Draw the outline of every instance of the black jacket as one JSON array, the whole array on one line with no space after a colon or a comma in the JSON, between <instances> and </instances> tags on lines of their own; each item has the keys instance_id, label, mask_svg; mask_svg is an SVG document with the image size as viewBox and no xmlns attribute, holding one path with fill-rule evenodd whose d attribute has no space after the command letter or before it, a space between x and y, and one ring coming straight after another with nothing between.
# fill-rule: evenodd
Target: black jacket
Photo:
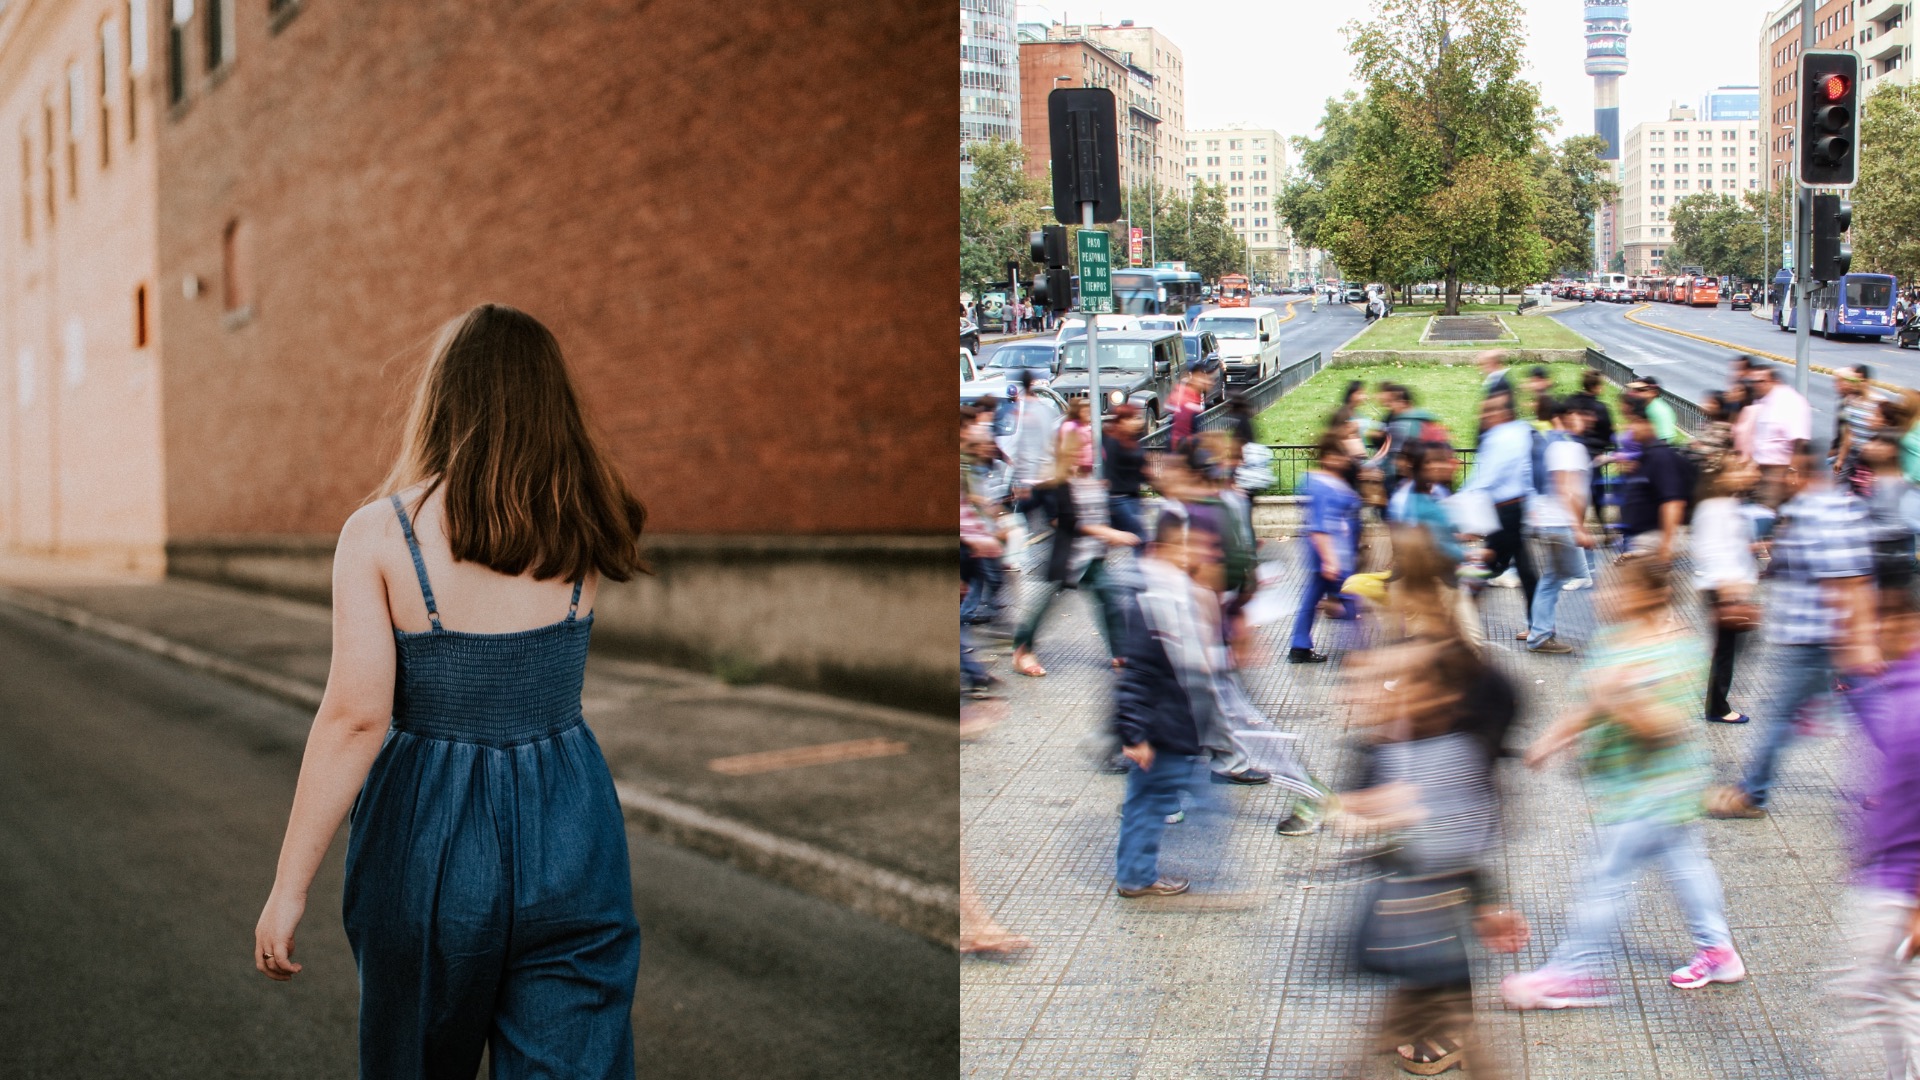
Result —
<instances>
[{"instance_id":1,"label":"black jacket","mask_svg":"<svg viewBox=\"0 0 1920 1080\"><path fill-rule=\"evenodd\" d=\"M1604 402L1593 395L1582 392L1569 396L1568 403L1577 409L1588 412L1593 418L1586 432L1578 439L1589 451L1590 458L1606 453L1613 448L1614 426L1610 411Z\"/></svg>"},{"instance_id":2,"label":"black jacket","mask_svg":"<svg viewBox=\"0 0 1920 1080\"><path fill-rule=\"evenodd\" d=\"M1201 752L1199 734L1192 704L1164 647L1137 610L1129 612L1127 640L1120 651L1126 665L1119 671L1114 700L1113 728L1124 746L1150 744L1158 754L1196 755ZM1132 606L1135 602L1130 594L1125 602Z\"/></svg>"}]
</instances>

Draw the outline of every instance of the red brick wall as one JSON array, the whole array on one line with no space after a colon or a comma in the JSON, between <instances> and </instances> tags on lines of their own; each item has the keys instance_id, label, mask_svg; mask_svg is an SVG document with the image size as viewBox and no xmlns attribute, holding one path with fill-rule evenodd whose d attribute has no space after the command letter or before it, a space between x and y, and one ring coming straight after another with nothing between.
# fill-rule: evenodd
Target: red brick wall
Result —
<instances>
[{"instance_id":1,"label":"red brick wall","mask_svg":"<svg viewBox=\"0 0 1920 1080\"><path fill-rule=\"evenodd\" d=\"M513 303L550 324L573 363L591 414L663 533L947 533L953 526L952 466L957 114L952 75L958 32L950 8L909 0L751 0L719 6L694 0L312 0L276 34L268 29L265 0L242 1L237 8L237 58L224 78L207 78L193 27L187 103L161 122L159 234L168 531L173 537L332 531L378 481L395 451L406 398L434 327L477 301ZM238 217L250 244L252 319L234 327L221 311L221 231ZM156 85L164 87L164 23L156 16ZM204 283L197 300L180 288L189 273Z\"/></svg>"}]
</instances>

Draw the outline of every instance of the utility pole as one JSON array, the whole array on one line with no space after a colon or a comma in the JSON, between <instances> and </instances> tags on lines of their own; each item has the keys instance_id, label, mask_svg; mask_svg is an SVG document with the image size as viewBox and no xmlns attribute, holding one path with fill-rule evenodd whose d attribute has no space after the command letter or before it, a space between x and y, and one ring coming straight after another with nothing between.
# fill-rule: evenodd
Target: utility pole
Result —
<instances>
[{"instance_id":1,"label":"utility pole","mask_svg":"<svg viewBox=\"0 0 1920 1080\"><path fill-rule=\"evenodd\" d=\"M1804 87L1798 87L1795 123L1797 129L1795 155L1794 184L1796 213L1794 230L1795 266L1792 282L1796 323L1794 389L1804 398L1808 392L1811 325L1811 284L1808 271L1811 252L1811 228L1810 194L1797 163L1803 150L1798 144L1807 128L1807 118L1803 115L1806 92ZM1813 31L1817 0L1802 0L1800 45L1804 63L1804 53L1816 47Z\"/></svg>"}]
</instances>

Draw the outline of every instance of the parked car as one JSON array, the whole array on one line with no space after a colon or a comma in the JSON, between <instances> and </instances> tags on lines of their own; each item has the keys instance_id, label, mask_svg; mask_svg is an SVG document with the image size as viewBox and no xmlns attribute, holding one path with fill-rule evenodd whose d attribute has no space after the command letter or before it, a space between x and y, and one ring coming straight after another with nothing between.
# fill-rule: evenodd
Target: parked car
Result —
<instances>
[{"instance_id":1,"label":"parked car","mask_svg":"<svg viewBox=\"0 0 1920 1080\"><path fill-rule=\"evenodd\" d=\"M980 330L977 324L963 316L960 320L960 346L977 357L980 350Z\"/></svg>"},{"instance_id":2,"label":"parked car","mask_svg":"<svg viewBox=\"0 0 1920 1080\"><path fill-rule=\"evenodd\" d=\"M1108 332L1102 331L1099 340L1100 413L1106 414L1123 402L1131 402L1146 414L1149 429L1159 424L1178 372L1184 368L1186 359L1182 335L1174 332L1141 330ZM1090 389L1086 340L1078 338L1062 345L1061 368L1051 387L1067 400L1086 397Z\"/></svg>"},{"instance_id":3,"label":"parked car","mask_svg":"<svg viewBox=\"0 0 1920 1080\"><path fill-rule=\"evenodd\" d=\"M1181 316L1175 315L1145 315L1138 318L1141 329L1150 330L1170 330L1183 333L1187 328L1185 319ZM1102 323L1103 330L1107 324Z\"/></svg>"},{"instance_id":4,"label":"parked car","mask_svg":"<svg viewBox=\"0 0 1920 1080\"><path fill-rule=\"evenodd\" d=\"M1345 289L1344 298L1345 302L1350 303L1363 303L1366 299L1366 295L1364 290L1358 286L1350 286Z\"/></svg>"},{"instance_id":5,"label":"parked car","mask_svg":"<svg viewBox=\"0 0 1920 1080\"><path fill-rule=\"evenodd\" d=\"M1184 354L1188 360L1201 359L1220 365L1224 374L1224 360L1216 335L1210 331L1196 330L1183 335ZM1227 379L1216 377L1206 403L1210 406L1226 399Z\"/></svg>"},{"instance_id":6,"label":"parked car","mask_svg":"<svg viewBox=\"0 0 1920 1080\"><path fill-rule=\"evenodd\" d=\"M1036 377L1051 378L1057 370L1059 351L1057 343L1043 339L1031 339L1003 345L993 351L979 366L979 378L999 378L1017 380L1019 370L1031 370L1036 372Z\"/></svg>"},{"instance_id":7,"label":"parked car","mask_svg":"<svg viewBox=\"0 0 1920 1080\"><path fill-rule=\"evenodd\" d=\"M1915 348L1920 347L1920 315L1916 315L1907 322L1896 334L1896 341L1899 348Z\"/></svg>"},{"instance_id":8,"label":"parked car","mask_svg":"<svg viewBox=\"0 0 1920 1080\"><path fill-rule=\"evenodd\" d=\"M1752 310L1752 296L1746 292L1735 292L1730 299L1730 310Z\"/></svg>"}]
</instances>

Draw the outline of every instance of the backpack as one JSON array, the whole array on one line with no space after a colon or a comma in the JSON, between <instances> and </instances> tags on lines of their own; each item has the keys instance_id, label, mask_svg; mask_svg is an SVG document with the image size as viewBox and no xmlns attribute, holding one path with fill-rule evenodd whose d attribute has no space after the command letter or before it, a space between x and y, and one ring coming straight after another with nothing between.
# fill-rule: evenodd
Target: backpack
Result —
<instances>
[{"instance_id":1,"label":"backpack","mask_svg":"<svg viewBox=\"0 0 1920 1080\"><path fill-rule=\"evenodd\" d=\"M1555 442L1571 441L1572 437L1561 431L1556 430L1543 434L1535 429L1531 431L1532 476L1534 492L1543 495L1553 494L1546 460L1547 448Z\"/></svg>"}]
</instances>

